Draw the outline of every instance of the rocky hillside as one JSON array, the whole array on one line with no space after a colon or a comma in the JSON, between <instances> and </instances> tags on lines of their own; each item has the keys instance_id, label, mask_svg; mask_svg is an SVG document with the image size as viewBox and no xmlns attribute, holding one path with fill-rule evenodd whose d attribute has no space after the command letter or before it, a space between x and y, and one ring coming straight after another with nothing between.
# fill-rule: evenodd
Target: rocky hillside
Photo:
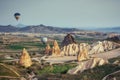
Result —
<instances>
[{"instance_id":1,"label":"rocky hillside","mask_svg":"<svg viewBox=\"0 0 120 80\"><path fill-rule=\"evenodd\" d=\"M119 43L120 43L120 35L114 35L109 37L108 36L107 40L112 41Z\"/></svg>"},{"instance_id":2,"label":"rocky hillside","mask_svg":"<svg viewBox=\"0 0 120 80\"><path fill-rule=\"evenodd\" d=\"M41 24L42 25L37 25L33 26L35 25L23 27L20 27L22 28L9 25L5 26L0 25L0 32L23 32L36 33L64 33L76 31L81 31L79 29L73 28L62 28L50 26L46 26Z\"/></svg>"},{"instance_id":3,"label":"rocky hillside","mask_svg":"<svg viewBox=\"0 0 120 80\"><path fill-rule=\"evenodd\" d=\"M95 29L95 31L106 32L115 32L120 33L120 26L116 27L108 28L101 28Z\"/></svg>"},{"instance_id":4,"label":"rocky hillside","mask_svg":"<svg viewBox=\"0 0 120 80\"><path fill-rule=\"evenodd\" d=\"M18 30L18 28L14 26L9 25L5 26L0 25L0 32L17 32Z\"/></svg>"}]
</instances>

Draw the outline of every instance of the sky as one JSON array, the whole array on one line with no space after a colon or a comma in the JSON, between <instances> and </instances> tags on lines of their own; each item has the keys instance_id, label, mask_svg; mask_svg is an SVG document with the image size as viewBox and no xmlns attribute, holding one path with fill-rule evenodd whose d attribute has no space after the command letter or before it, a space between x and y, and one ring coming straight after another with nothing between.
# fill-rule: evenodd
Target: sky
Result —
<instances>
[{"instance_id":1,"label":"sky","mask_svg":"<svg viewBox=\"0 0 120 80\"><path fill-rule=\"evenodd\" d=\"M120 26L120 0L0 0L0 25L15 25L19 24L30 25L37 25L42 24L50 26L61 27L66 27L85 28L98 28L113 27ZM16 19L14 17L14 13L17 13L15 12L19 12L21 15L19 20L17 22Z\"/></svg>"}]
</instances>

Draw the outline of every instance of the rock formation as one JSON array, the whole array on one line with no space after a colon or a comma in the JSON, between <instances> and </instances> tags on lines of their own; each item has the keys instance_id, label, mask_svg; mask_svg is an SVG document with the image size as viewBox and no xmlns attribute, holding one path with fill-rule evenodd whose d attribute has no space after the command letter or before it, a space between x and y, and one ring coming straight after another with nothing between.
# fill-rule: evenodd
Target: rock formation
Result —
<instances>
[{"instance_id":1,"label":"rock formation","mask_svg":"<svg viewBox=\"0 0 120 80\"><path fill-rule=\"evenodd\" d=\"M102 42L98 41L97 43L93 44L92 48L90 52L90 54L95 54L99 53L104 52L104 48Z\"/></svg>"},{"instance_id":2,"label":"rock formation","mask_svg":"<svg viewBox=\"0 0 120 80\"><path fill-rule=\"evenodd\" d=\"M73 43L74 44L70 44L61 48L61 55L66 56L73 56L78 55L78 53L81 53L80 50L81 49L81 51L84 51L80 48L84 47L82 46L86 46L86 52L88 48L89 50L90 47L91 46L86 43L77 44ZM81 55L81 56L82 56L83 55ZM80 56L80 55L79 55L79 56Z\"/></svg>"},{"instance_id":3,"label":"rock formation","mask_svg":"<svg viewBox=\"0 0 120 80\"><path fill-rule=\"evenodd\" d=\"M76 41L75 41L73 36L71 34L67 34L64 38L64 40L63 40L61 45L64 46L66 46L70 44L76 43Z\"/></svg>"},{"instance_id":4,"label":"rock formation","mask_svg":"<svg viewBox=\"0 0 120 80\"><path fill-rule=\"evenodd\" d=\"M108 63L108 61L101 58L95 58L91 59L87 61L81 62L77 67L73 68L68 71L69 74L77 74L79 72L83 72L85 70L93 68L97 66L100 66Z\"/></svg>"},{"instance_id":5,"label":"rock formation","mask_svg":"<svg viewBox=\"0 0 120 80\"><path fill-rule=\"evenodd\" d=\"M59 56L60 54L60 49L58 44L56 40L55 39L53 44L52 51L52 56Z\"/></svg>"},{"instance_id":6,"label":"rock formation","mask_svg":"<svg viewBox=\"0 0 120 80\"><path fill-rule=\"evenodd\" d=\"M120 43L120 34L116 34L112 35L108 35L110 36L107 38L107 40L115 42Z\"/></svg>"},{"instance_id":7,"label":"rock formation","mask_svg":"<svg viewBox=\"0 0 120 80\"><path fill-rule=\"evenodd\" d=\"M108 51L116 48L115 46L117 46L113 44L115 43L108 41L104 41L102 42L104 49L104 51Z\"/></svg>"},{"instance_id":8,"label":"rock formation","mask_svg":"<svg viewBox=\"0 0 120 80\"><path fill-rule=\"evenodd\" d=\"M120 45L116 43L109 41L98 41L98 42L92 45L92 48L89 53L92 54L100 53L103 52L107 51L120 47Z\"/></svg>"},{"instance_id":9,"label":"rock formation","mask_svg":"<svg viewBox=\"0 0 120 80\"><path fill-rule=\"evenodd\" d=\"M81 43L79 46L79 50L77 58L78 62L79 61L85 60L89 58L88 51L89 53L90 46L89 45L85 43Z\"/></svg>"},{"instance_id":10,"label":"rock formation","mask_svg":"<svg viewBox=\"0 0 120 80\"><path fill-rule=\"evenodd\" d=\"M26 68L31 66L32 64L31 58L30 58L29 54L25 48L24 47L22 54L20 58L20 62L19 60L20 65L26 67Z\"/></svg>"},{"instance_id":11,"label":"rock formation","mask_svg":"<svg viewBox=\"0 0 120 80\"><path fill-rule=\"evenodd\" d=\"M65 56L63 55L68 56L72 56L77 55L79 50L78 45L79 44L72 43L74 44L70 44L61 48L62 52L61 50L61 55L62 55Z\"/></svg>"},{"instance_id":12,"label":"rock formation","mask_svg":"<svg viewBox=\"0 0 120 80\"><path fill-rule=\"evenodd\" d=\"M114 49L120 47L120 44L109 41L99 41L95 43L91 45L90 45L86 43L77 44L75 43L69 44L65 46L64 45L61 49L61 53L60 54L64 56L73 56L78 54L79 52L79 54L78 57L79 55L78 59L79 57L78 61L80 61L80 58L82 60L81 56L82 57L86 55L87 57L87 54L95 54L100 53ZM85 47L86 46L88 47Z\"/></svg>"},{"instance_id":13,"label":"rock formation","mask_svg":"<svg viewBox=\"0 0 120 80\"><path fill-rule=\"evenodd\" d=\"M49 44L48 43L45 49L45 54L49 55L51 52L51 48Z\"/></svg>"}]
</instances>

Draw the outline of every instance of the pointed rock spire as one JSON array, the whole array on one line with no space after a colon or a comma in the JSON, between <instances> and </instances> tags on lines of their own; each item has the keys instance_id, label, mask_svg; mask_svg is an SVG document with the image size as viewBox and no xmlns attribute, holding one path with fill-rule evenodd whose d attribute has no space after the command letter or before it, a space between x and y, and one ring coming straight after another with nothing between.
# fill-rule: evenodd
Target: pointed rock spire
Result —
<instances>
[{"instance_id":1,"label":"pointed rock spire","mask_svg":"<svg viewBox=\"0 0 120 80\"><path fill-rule=\"evenodd\" d=\"M52 55L56 56L59 55L60 55L60 49L58 44L56 40L54 40L52 50Z\"/></svg>"},{"instance_id":2,"label":"pointed rock spire","mask_svg":"<svg viewBox=\"0 0 120 80\"><path fill-rule=\"evenodd\" d=\"M20 62L19 60L20 65L21 65L27 68L28 66L29 68L32 64L31 58L30 58L29 54L25 48L24 48L22 52L22 54L20 58Z\"/></svg>"},{"instance_id":3,"label":"pointed rock spire","mask_svg":"<svg viewBox=\"0 0 120 80\"><path fill-rule=\"evenodd\" d=\"M89 53L89 45L85 43L81 43L79 46L79 50L77 58L79 62L80 61L85 60L89 58L88 51Z\"/></svg>"},{"instance_id":4,"label":"pointed rock spire","mask_svg":"<svg viewBox=\"0 0 120 80\"><path fill-rule=\"evenodd\" d=\"M47 44L45 50L45 54L48 54L48 56L51 52L51 48L49 44Z\"/></svg>"}]
</instances>

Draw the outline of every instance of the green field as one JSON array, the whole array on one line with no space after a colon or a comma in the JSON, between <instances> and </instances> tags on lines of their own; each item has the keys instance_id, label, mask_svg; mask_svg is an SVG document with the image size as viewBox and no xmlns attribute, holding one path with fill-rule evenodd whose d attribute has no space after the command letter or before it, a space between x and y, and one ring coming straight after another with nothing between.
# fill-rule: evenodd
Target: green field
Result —
<instances>
[{"instance_id":1,"label":"green field","mask_svg":"<svg viewBox=\"0 0 120 80\"><path fill-rule=\"evenodd\" d=\"M6 46L7 49L16 50L22 50L24 48L30 49L35 48L42 48L42 49L46 47L46 44L45 44L38 42L23 42L19 43L16 43L10 44ZM51 45L52 47L52 44Z\"/></svg>"},{"instance_id":2,"label":"green field","mask_svg":"<svg viewBox=\"0 0 120 80\"><path fill-rule=\"evenodd\" d=\"M57 65L49 66L45 66L42 70L38 71L39 76L40 75L45 74L48 73L46 74L52 73L56 74L57 73L65 74L68 70L76 66L78 64L65 64L61 65Z\"/></svg>"},{"instance_id":3,"label":"green field","mask_svg":"<svg viewBox=\"0 0 120 80\"><path fill-rule=\"evenodd\" d=\"M86 70L84 72L76 74L77 75L71 75L67 74L67 71L72 68L76 66L76 64L69 64L59 65L47 66L42 69L36 72L42 77L40 78L44 78L43 80L47 78L52 78L50 79L54 78L53 79L55 78L63 80L100 80L105 76L108 74L109 74L116 71L120 70L120 66L113 64L111 63L115 61L115 60L119 60L120 62L120 57L116 57L118 58L114 58L109 60L110 64L107 64L102 66L98 66L92 69Z\"/></svg>"},{"instance_id":4,"label":"green field","mask_svg":"<svg viewBox=\"0 0 120 80\"><path fill-rule=\"evenodd\" d=\"M41 42L31 42L27 41L29 42L20 42L8 44L3 48L11 50L15 51L20 50L22 50L24 48L29 49L29 50L34 48L42 50L43 49L46 47L46 44L44 44ZM100 39L91 38L77 37L75 37L75 41L79 44L80 43L87 43L92 44L92 43L97 41ZM55 40L57 40L60 47L62 40L59 39L59 37L55 37L54 41ZM53 42L49 42L50 46L52 47L53 46ZM2 45L2 44L1 43L1 45Z\"/></svg>"},{"instance_id":5,"label":"green field","mask_svg":"<svg viewBox=\"0 0 120 80\"><path fill-rule=\"evenodd\" d=\"M93 68L94 69L90 69L83 72L75 75L63 74L60 73L58 74L53 73L52 75L47 73L46 74L44 73L46 75L42 75L42 77L45 76L43 77L52 78L57 78L63 80L100 80L105 76L108 74L109 74L115 71L120 70L120 66L108 64L106 65L105 65ZM59 72L61 72L60 70Z\"/></svg>"}]
</instances>

